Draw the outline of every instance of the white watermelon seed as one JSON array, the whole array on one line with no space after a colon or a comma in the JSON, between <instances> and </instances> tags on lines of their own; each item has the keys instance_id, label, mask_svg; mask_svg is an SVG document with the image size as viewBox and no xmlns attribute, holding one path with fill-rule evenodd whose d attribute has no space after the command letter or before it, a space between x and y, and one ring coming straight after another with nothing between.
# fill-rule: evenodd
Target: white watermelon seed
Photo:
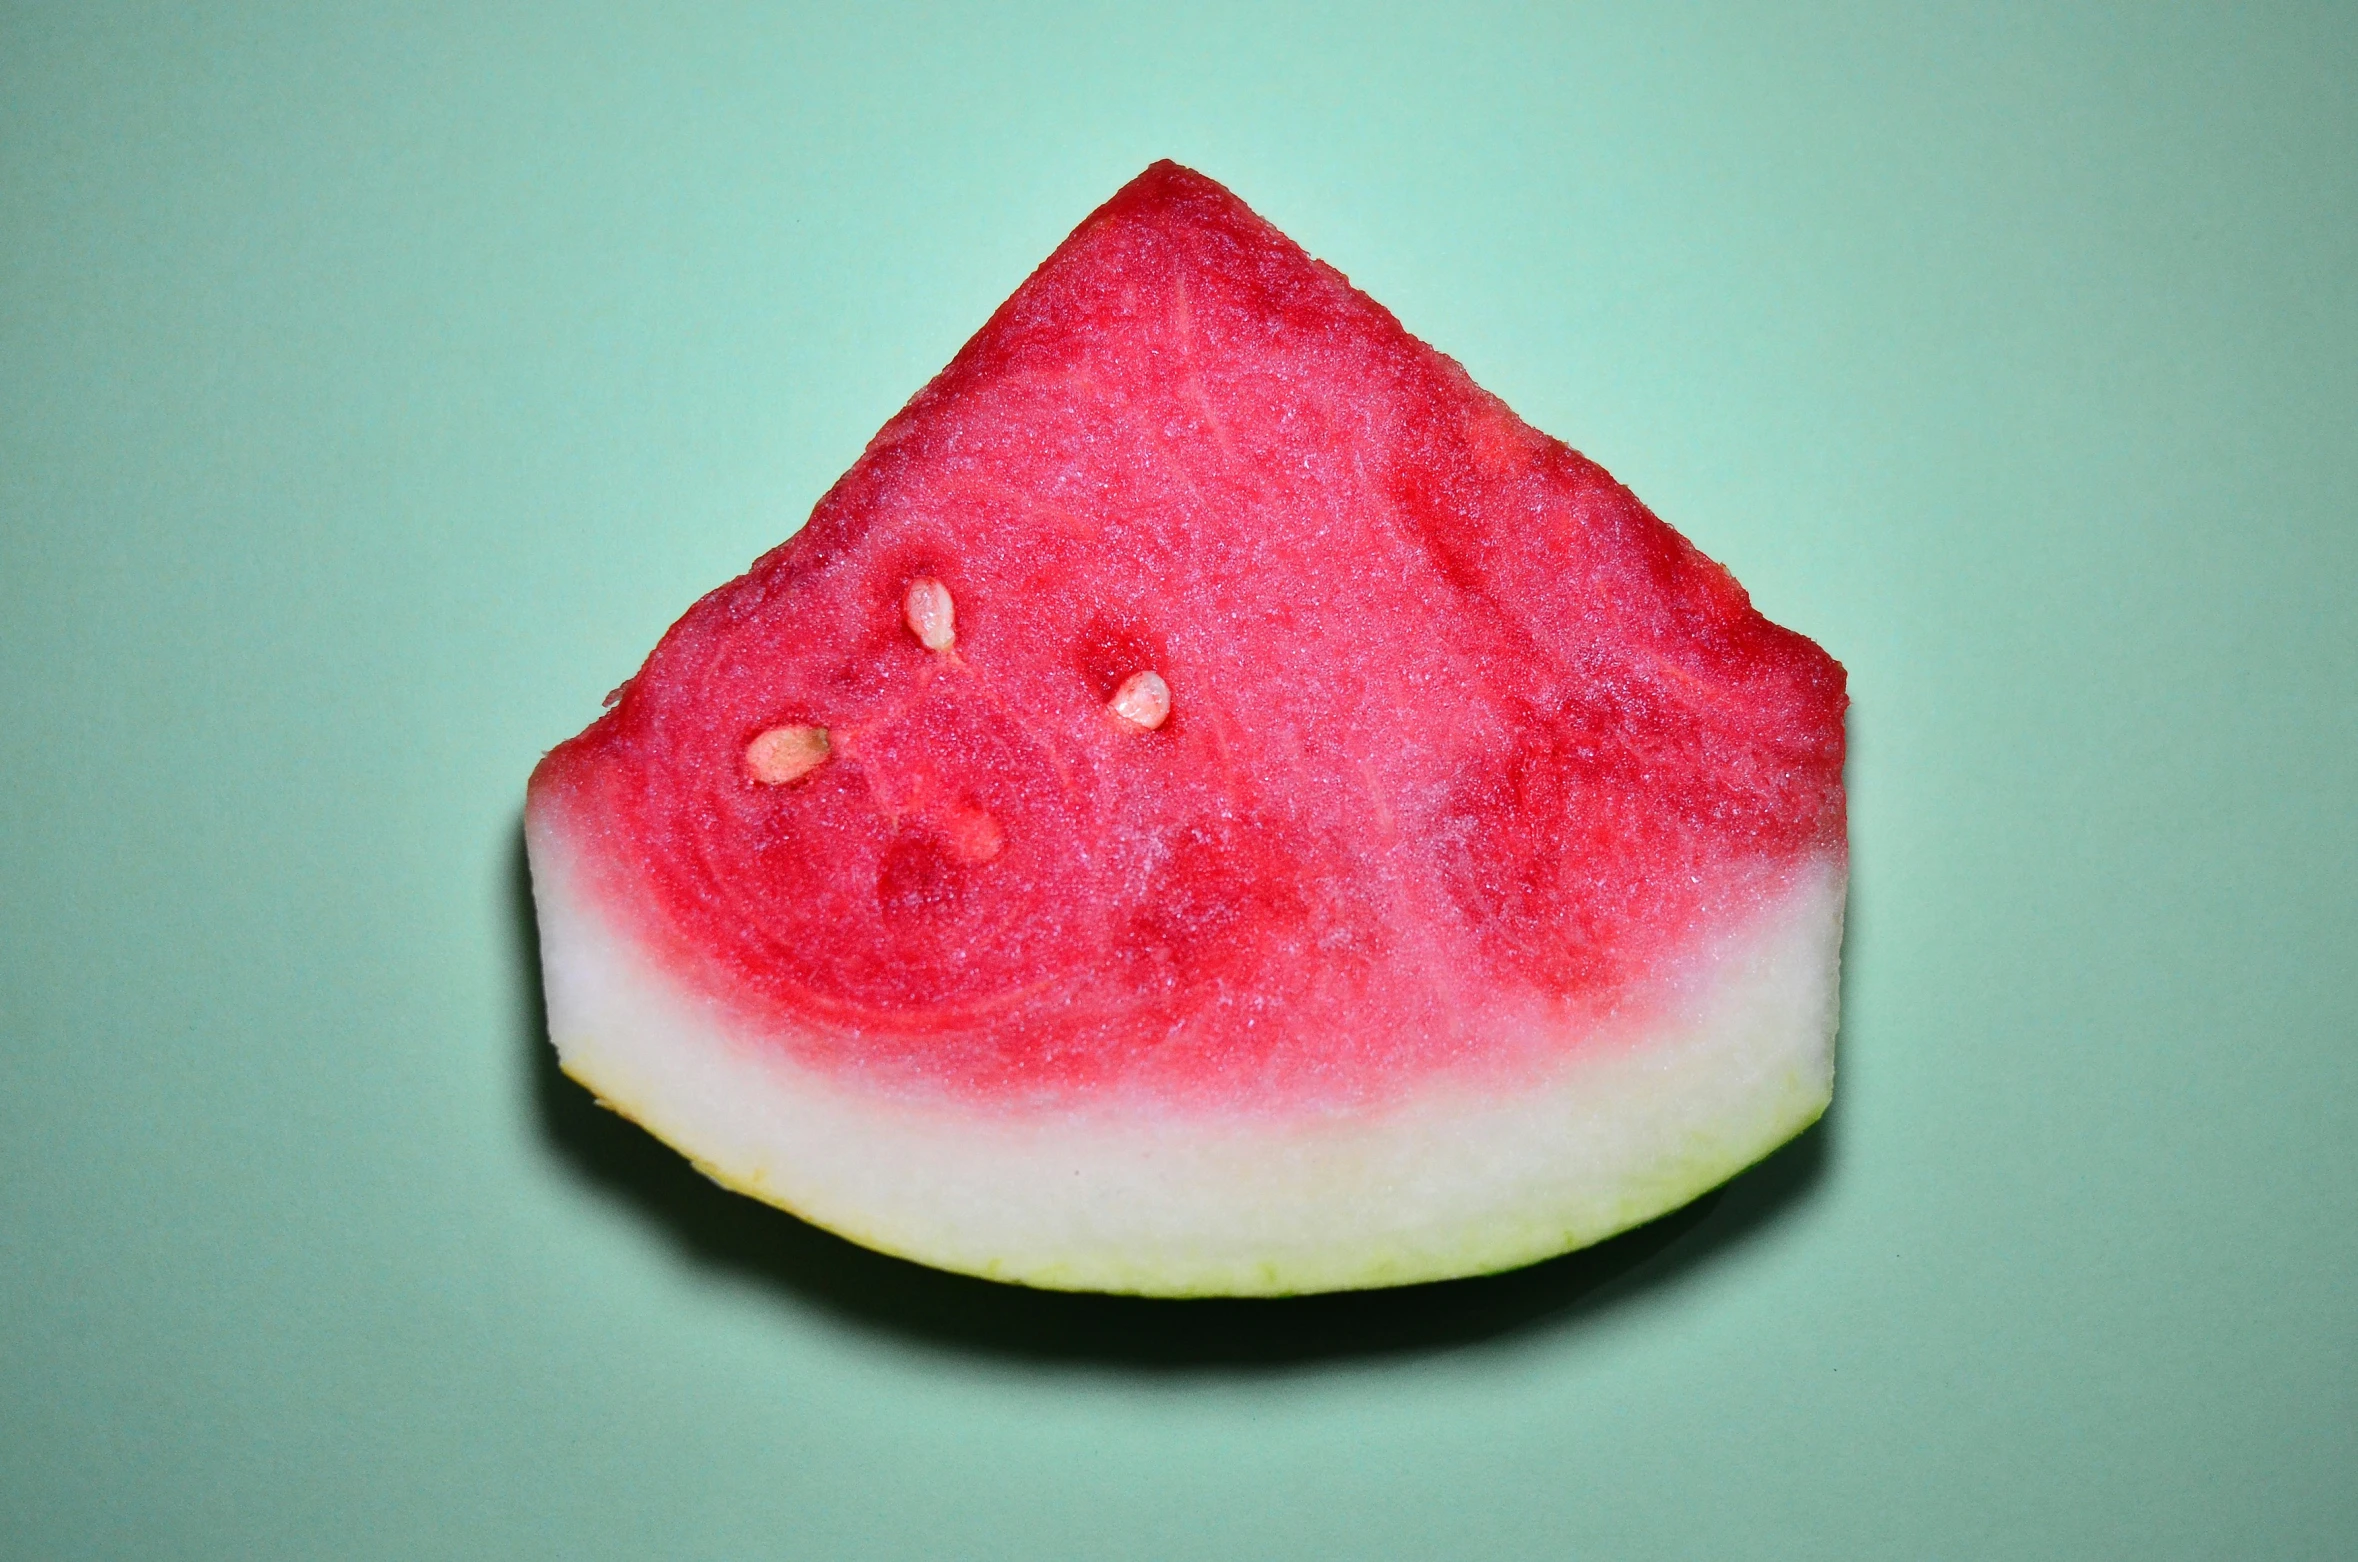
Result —
<instances>
[{"instance_id":1,"label":"white watermelon seed","mask_svg":"<svg viewBox=\"0 0 2358 1562\"><path fill-rule=\"evenodd\" d=\"M1004 831L995 817L980 804L966 804L949 810L945 823L945 832L954 855L964 862L976 864L989 862L999 855L1004 845Z\"/></svg>"},{"instance_id":2,"label":"white watermelon seed","mask_svg":"<svg viewBox=\"0 0 2358 1562\"><path fill-rule=\"evenodd\" d=\"M1160 727L1169 716L1171 693L1166 681L1151 669L1134 674L1122 683L1109 703L1109 709L1121 720L1137 728L1150 730Z\"/></svg>"},{"instance_id":3,"label":"white watermelon seed","mask_svg":"<svg viewBox=\"0 0 2358 1562\"><path fill-rule=\"evenodd\" d=\"M955 613L954 604L947 587L937 579L923 576L910 584L904 598L904 617L909 630L929 651L942 652L950 650L955 642Z\"/></svg>"},{"instance_id":4,"label":"white watermelon seed","mask_svg":"<svg viewBox=\"0 0 2358 1562\"><path fill-rule=\"evenodd\" d=\"M768 785L782 785L799 779L828 760L831 750L830 734L823 726L789 725L765 730L749 744L744 754L746 767L756 780Z\"/></svg>"}]
</instances>

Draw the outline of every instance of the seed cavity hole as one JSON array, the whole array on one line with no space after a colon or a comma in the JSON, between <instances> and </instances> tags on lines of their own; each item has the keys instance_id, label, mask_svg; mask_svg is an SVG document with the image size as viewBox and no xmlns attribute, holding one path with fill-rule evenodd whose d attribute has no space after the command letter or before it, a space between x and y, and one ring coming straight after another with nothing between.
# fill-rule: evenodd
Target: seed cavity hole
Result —
<instances>
[{"instance_id":1,"label":"seed cavity hole","mask_svg":"<svg viewBox=\"0 0 2358 1562\"><path fill-rule=\"evenodd\" d=\"M905 593L903 604L905 622L912 635L926 648L937 653L950 651L955 645L955 606L948 588L938 579L924 577L912 582Z\"/></svg>"},{"instance_id":2,"label":"seed cavity hole","mask_svg":"<svg viewBox=\"0 0 2358 1562\"><path fill-rule=\"evenodd\" d=\"M1170 687L1159 674L1150 669L1134 673L1121 684L1108 704L1108 708L1119 720L1136 729L1151 730L1161 727L1169 716L1171 701Z\"/></svg>"},{"instance_id":3,"label":"seed cavity hole","mask_svg":"<svg viewBox=\"0 0 2358 1562\"><path fill-rule=\"evenodd\" d=\"M833 748L827 728L810 725L784 725L761 732L747 747L744 757L746 768L755 780L767 785L782 785L797 781L827 761Z\"/></svg>"}]
</instances>

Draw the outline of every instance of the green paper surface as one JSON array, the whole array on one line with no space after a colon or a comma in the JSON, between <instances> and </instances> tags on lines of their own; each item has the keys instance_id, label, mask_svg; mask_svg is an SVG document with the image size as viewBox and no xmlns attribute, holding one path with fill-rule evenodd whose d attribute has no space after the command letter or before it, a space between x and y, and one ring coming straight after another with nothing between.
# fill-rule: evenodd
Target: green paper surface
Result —
<instances>
[{"instance_id":1,"label":"green paper surface","mask_svg":"<svg viewBox=\"0 0 2358 1562\"><path fill-rule=\"evenodd\" d=\"M2358 12L2348 7L513 7L12 7L0 15L0 1310L0 1556L32 1558L1025 1558L2348 1557L2358 1528ZM1819 1129L1702 1203L1601 1249L1492 1281L1291 1303L1163 1304L1023 1294L875 1258L716 1189L557 1076L545 1051L517 831L523 780L692 600L788 533L873 433L1093 205L1163 155L1218 177L1539 425L1595 457L1851 671L1853 885L1838 1103Z\"/></svg>"}]
</instances>

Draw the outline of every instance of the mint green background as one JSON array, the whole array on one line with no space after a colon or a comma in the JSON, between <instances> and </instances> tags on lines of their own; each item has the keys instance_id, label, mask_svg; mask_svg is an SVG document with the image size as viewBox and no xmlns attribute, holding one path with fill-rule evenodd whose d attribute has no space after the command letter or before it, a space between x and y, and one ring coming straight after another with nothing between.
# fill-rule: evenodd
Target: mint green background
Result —
<instances>
[{"instance_id":1,"label":"mint green background","mask_svg":"<svg viewBox=\"0 0 2358 1562\"><path fill-rule=\"evenodd\" d=\"M2348 1557L2358 1545L2358 110L2358 12L2349 7L1407 7L1390 17L1256 5L1114 9L565 8L0 10L0 1552L12 1558ZM870 1258L709 1188L547 1071L516 869L521 782L691 601L787 532L867 437L1090 207L1161 154L1220 177L1525 413L1599 458L1852 670L1855 880L1839 1106L1827 1126L1710 1201L1604 1251L1499 1281L1329 1302L1186 1307L1007 1293Z\"/></svg>"}]
</instances>

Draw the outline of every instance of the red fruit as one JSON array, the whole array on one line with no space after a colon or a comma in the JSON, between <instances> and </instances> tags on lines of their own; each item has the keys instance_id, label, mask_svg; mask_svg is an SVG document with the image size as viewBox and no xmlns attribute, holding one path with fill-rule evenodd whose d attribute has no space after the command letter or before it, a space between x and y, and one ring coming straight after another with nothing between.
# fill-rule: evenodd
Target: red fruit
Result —
<instances>
[{"instance_id":1,"label":"red fruit","mask_svg":"<svg viewBox=\"0 0 2358 1562\"><path fill-rule=\"evenodd\" d=\"M554 1038L569 1072L734 1186L889 1252L1028 1284L1165 1293L1266 1293L1394 1283L1507 1267L1593 1241L1693 1197L1808 1125L1828 1100L1844 872L1843 670L1812 643L1761 618L1741 587L1586 459L1538 432L1209 179L1164 162L1094 213L870 446L797 535L689 610L606 714L535 771L527 818Z\"/></svg>"}]
</instances>

